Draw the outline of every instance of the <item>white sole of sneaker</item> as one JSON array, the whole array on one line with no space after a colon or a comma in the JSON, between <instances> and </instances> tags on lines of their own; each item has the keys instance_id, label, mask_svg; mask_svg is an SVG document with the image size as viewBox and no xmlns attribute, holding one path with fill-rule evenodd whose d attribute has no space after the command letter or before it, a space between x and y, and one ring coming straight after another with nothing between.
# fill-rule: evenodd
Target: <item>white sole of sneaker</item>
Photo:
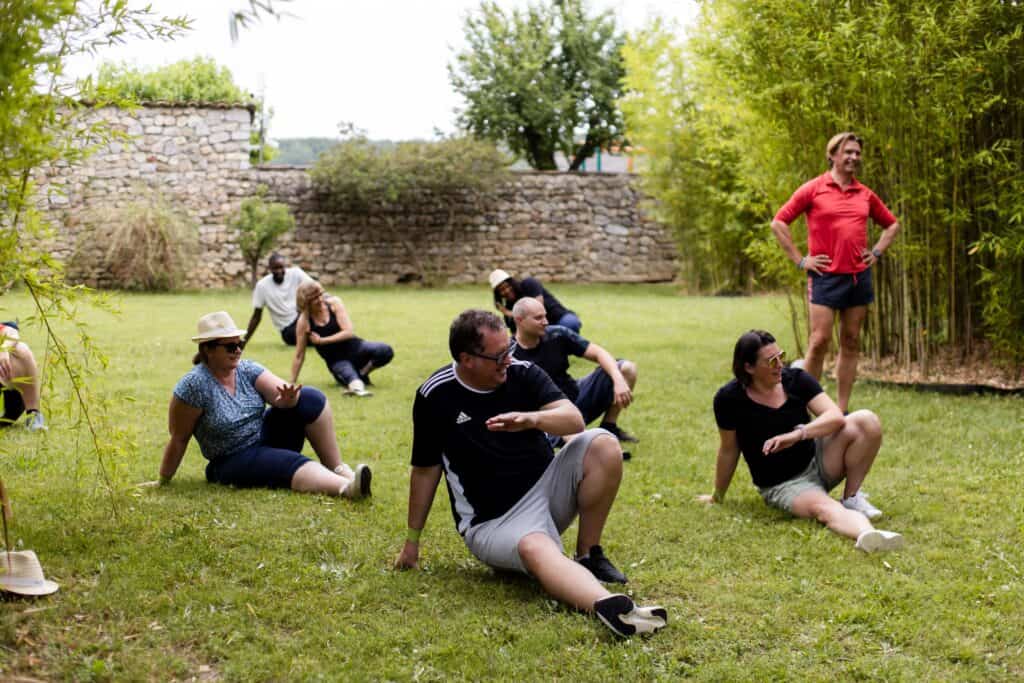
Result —
<instances>
[{"instance_id":1,"label":"white sole of sneaker","mask_svg":"<svg viewBox=\"0 0 1024 683\"><path fill-rule=\"evenodd\" d=\"M620 620L633 626L636 630L636 634L652 633L666 626L667 624L667 609L660 607L636 607L633 611L620 617Z\"/></svg>"},{"instance_id":2,"label":"white sole of sneaker","mask_svg":"<svg viewBox=\"0 0 1024 683\"><path fill-rule=\"evenodd\" d=\"M901 534L882 530L872 529L861 534L856 543L856 548L868 553L891 551L902 549L904 545L904 540Z\"/></svg>"}]
</instances>

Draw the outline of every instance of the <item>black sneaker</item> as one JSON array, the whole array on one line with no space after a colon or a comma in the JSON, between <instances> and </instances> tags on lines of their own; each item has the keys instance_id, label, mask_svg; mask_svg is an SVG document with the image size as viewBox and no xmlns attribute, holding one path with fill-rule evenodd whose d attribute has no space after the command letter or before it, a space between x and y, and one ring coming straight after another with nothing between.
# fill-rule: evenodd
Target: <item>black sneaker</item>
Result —
<instances>
[{"instance_id":1,"label":"black sneaker","mask_svg":"<svg viewBox=\"0 0 1024 683\"><path fill-rule=\"evenodd\" d=\"M578 558L575 560L586 568L600 581L608 583L627 583L627 577L613 565L604 554L600 545L593 545L589 550L587 556Z\"/></svg>"},{"instance_id":2,"label":"black sneaker","mask_svg":"<svg viewBox=\"0 0 1024 683\"><path fill-rule=\"evenodd\" d=\"M633 435L618 427L617 423L612 423L602 422L598 427L607 430L621 442L632 443L636 443L640 440Z\"/></svg>"},{"instance_id":3,"label":"black sneaker","mask_svg":"<svg viewBox=\"0 0 1024 683\"><path fill-rule=\"evenodd\" d=\"M657 606L647 607L638 607L628 596L620 594L614 594L594 602L594 611L597 617L610 629L617 635L621 637L628 637L636 634L651 633L662 628L667 625L667 611L662 607Z\"/></svg>"},{"instance_id":4,"label":"black sneaker","mask_svg":"<svg viewBox=\"0 0 1024 683\"><path fill-rule=\"evenodd\" d=\"M626 461L630 460L632 456L630 451L623 451L622 453L622 457L624 461Z\"/></svg>"}]
</instances>

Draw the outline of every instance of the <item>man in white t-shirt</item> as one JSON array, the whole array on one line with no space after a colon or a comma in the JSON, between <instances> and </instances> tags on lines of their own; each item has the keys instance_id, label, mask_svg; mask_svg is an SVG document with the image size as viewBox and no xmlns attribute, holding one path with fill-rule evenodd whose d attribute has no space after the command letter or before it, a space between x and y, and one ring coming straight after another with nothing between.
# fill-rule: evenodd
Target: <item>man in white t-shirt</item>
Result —
<instances>
[{"instance_id":1,"label":"man in white t-shirt","mask_svg":"<svg viewBox=\"0 0 1024 683\"><path fill-rule=\"evenodd\" d=\"M272 323L279 331L284 342L292 346L296 345L295 327L297 319L296 292L300 284L311 279L299 266L287 267L287 261L281 254L275 253L271 255L268 263L270 274L259 280L253 292L253 306L254 310L247 327L246 341L251 339L261 320L263 307L268 307Z\"/></svg>"}]
</instances>

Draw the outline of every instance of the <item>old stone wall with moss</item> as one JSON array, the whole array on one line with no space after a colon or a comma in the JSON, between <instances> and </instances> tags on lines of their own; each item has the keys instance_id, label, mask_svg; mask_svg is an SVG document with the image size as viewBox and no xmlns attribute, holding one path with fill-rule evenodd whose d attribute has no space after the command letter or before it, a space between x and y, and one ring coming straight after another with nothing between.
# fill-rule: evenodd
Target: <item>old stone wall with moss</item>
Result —
<instances>
[{"instance_id":1,"label":"old stone wall with moss","mask_svg":"<svg viewBox=\"0 0 1024 683\"><path fill-rule=\"evenodd\" d=\"M92 211L159 195L192 218L198 227L200 246L186 285L194 288L245 286L249 277L229 223L240 202L262 185L267 188L267 199L287 203L296 215L296 230L282 239L278 250L328 284L387 284L425 279L458 283L485 282L488 271L499 266L518 276L534 275L550 281L639 282L671 280L676 272L675 246L669 231L645 216L635 176L620 174L517 173L490 196L423 196L412 205L380 205L366 212L331 208L314 190L305 169L292 167L249 167L250 112L243 108L148 106L132 111L104 108L92 112L126 135L77 166L56 166L37 172L40 196L58 230L51 251L66 260L76 250L100 250L106 246L80 237ZM70 274L88 284L113 284L110 273L95 270Z\"/></svg>"}]
</instances>

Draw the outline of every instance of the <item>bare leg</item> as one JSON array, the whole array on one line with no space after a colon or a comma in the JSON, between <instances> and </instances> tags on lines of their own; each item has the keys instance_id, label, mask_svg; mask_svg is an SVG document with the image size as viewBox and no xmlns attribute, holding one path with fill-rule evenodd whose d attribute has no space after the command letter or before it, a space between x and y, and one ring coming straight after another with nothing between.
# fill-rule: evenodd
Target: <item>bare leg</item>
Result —
<instances>
[{"instance_id":1,"label":"bare leg","mask_svg":"<svg viewBox=\"0 0 1024 683\"><path fill-rule=\"evenodd\" d=\"M836 365L838 407L845 413L849 408L849 401L856 376L857 366L859 358L859 344L860 332L867 313L867 306L857 306L840 311L840 335L839 352Z\"/></svg>"},{"instance_id":2,"label":"bare leg","mask_svg":"<svg viewBox=\"0 0 1024 683\"><path fill-rule=\"evenodd\" d=\"M577 492L577 505L579 512L579 529L576 550L577 556L585 555L592 546L600 543L600 538L610 510L615 499L621 481L623 467L622 452L617 439L606 433L602 433L591 441L584 456L583 467L583 477Z\"/></svg>"},{"instance_id":3,"label":"bare leg","mask_svg":"<svg viewBox=\"0 0 1024 683\"><path fill-rule=\"evenodd\" d=\"M882 443L882 429L879 417L869 410L859 410L847 416L845 425L839 432L827 438L824 444L823 465L828 478L837 480L845 476L844 499L858 492L877 455Z\"/></svg>"},{"instance_id":4,"label":"bare leg","mask_svg":"<svg viewBox=\"0 0 1024 683\"><path fill-rule=\"evenodd\" d=\"M306 437L324 467L332 471L342 464L342 460L335 432L334 421L329 402L327 402L319 416L305 428Z\"/></svg>"},{"instance_id":5,"label":"bare leg","mask_svg":"<svg viewBox=\"0 0 1024 683\"><path fill-rule=\"evenodd\" d=\"M622 362L620 369L625 379L631 390L635 387L638 375L638 369L635 363L627 360ZM603 419L606 422L615 423L623 408L613 403L607 410Z\"/></svg>"},{"instance_id":6,"label":"bare leg","mask_svg":"<svg viewBox=\"0 0 1024 683\"><path fill-rule=\"evenodd\" d=\"M821 490L812 489L798 495L792 504L792 512L796 517L815 519L826 526L835 533L855 540L865 531L874 528L863 514L846 508L840 503Z\"/></svg>"},{"instance_id":7,"label":"bare leg","mask_svg":"<svg viewBox=\"0 0 1024 683\"><path fill-rule=\"evenodd\" d=\"M320 493L338 497L352 481L332 472L319 463L313 462L305 462L295 473L291 481L291 489L299 492Z\"/></svg>"},{"instance_id":8,"label":"bare leg","mask_svg":"<svg viewBox=\"0 0 1024 683\"><path fill-rule=\"evenodd\" d=\"M825 358L830 348L835 311L827 306L816 304L810 304L810 336L805 361L804 370L820 381Z\"/></svg>"},{"instance_id":9,"label":"bare leg","mask_svg":"<svg viewBox=\"0 0 1024 683\"><path fill-rule=\"evenodd\" d=\"M543 533L531 533L521 539L518 544L518 552L528 571L536 578L547 593L562 602L588 612L592 611L594 601L611 595L585 567L567 557L556 542Z\"/></svg>"},{"instance_id":10,"label":"bare leg","mask_svg":"<svg viewBox=\"0 0 1024 683\"><path fill-rule=\"evenodd\" d=\"M33 354L29 347L21 341L10 351L10 358L12 374L12 381L6 386L14 386L21 394L26 410L39 410L40 380L37 364Z\"/></svg>"}]
</instances>

